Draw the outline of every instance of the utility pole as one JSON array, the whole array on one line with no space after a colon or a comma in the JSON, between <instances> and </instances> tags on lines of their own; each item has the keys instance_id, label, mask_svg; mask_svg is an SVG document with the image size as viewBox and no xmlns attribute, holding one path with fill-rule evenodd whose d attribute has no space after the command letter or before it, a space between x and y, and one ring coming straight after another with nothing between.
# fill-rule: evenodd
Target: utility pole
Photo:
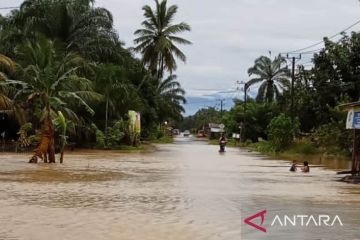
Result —
<instances>
[{"instance_id":1,"label":"utility pole","mask_svg":"<svg viewBox=\"0 0 360 240\"><path fill-rule=\"evenodd\" d=\"M292 68L291 79L292 77L291 84L291 117L292 121L293 121L295 117L294 100L294 92L295 74L295 68L296 60L300 60L301 58L301 54L297 54L297 56L290 56L288 53L286 56L287 59L292 61Z\"/></svg>"},{"instance_id":2,"label":"utility pole","mask_svg":"<svg viewBox=\"0 0 360 240\"><path fill-rule=\"evenodd\" d=\"M223 115L223 108L225 104L224 103L225 99L220 99L217 101L220 101L220 108L221 118Z\"/></svg>"},{"instance_id":3,"label":"utility pole","mask_svg":"<svg viewBox=\"0 0 360 240\"><path fill-rule=\"evenodd\" d=\"M246 140L245 132L246 122L246 118L247 102L247 93L249 89L249 87L247 83L243 81L237 81L237 84L242 85L244 85L244 87L240 88L238 86L237 90L243 90L244 92L244 117L243 121L241 125L241 132L243 136L239 136L242 137L240 138Z\"/></svg>"}]
</instances>

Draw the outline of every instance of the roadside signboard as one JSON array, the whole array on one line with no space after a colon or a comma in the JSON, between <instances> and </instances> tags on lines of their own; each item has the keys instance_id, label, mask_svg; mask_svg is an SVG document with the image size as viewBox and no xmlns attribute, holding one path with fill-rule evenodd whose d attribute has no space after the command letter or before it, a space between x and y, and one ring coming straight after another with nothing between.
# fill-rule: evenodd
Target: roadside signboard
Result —
<instances>
[{"instance_id":1,"label":"roadside signboard","mask_svg":"<svg viewBox=\"0 0 360 240\"><path fill-rule=\"evenodd\" d=\"M346 129L360 129L360 111L352 109L348 111L347 119L346 124Z\"/></svg>"}]
</instances>

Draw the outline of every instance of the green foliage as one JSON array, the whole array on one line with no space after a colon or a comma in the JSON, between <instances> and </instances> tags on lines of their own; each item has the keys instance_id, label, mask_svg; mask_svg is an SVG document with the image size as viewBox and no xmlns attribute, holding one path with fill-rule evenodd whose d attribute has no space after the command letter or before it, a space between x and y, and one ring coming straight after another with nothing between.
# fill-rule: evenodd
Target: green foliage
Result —
<instances>
[{"instance_id":1,"label":"green foliage","mask_svg":"<svg viewBox=\"0 0 360 240\"><path fill-rule=\"evenodd\" d=\"M224 118L224 123L226 127L226 131L229 133L233 132L238 133L240 129L239 128L240 125L242 128L242 138L251 140L253 142L257 142L259 138L268 139L267 131L267 127L272 119L278 115L280 110L278 106L274 103L258 103L251 100L245 105L243 101L237 101L236 104L230 111L225 113Z\"/></svg>"},{"instance_id":2,"label":"green foliage","mask_svg":"<svg viewBox=\"0 0 360 240\"><path fill-rule=\"evenodd\" d=\"M165 134L164 130L158 127L154 129L150 132L150 133L148 137L148 140L153 141L163 138L165 135Z\"/></svg>"},{"instance_id":3,"label":"green foliage","mask_svg":"<svg viewBox=\"0 0 360 240\"><path fill-rule=\"evenodd\" d=\"M280 115L272 119L268 127L269 137L270 142L272 143L276 151L279 151L287 149L293 142L294 139L296 135L299 131L300 124L298 119L296 119L292 122L291 118L283 114L280 114Z\"/></svg>"},{"instance_id":4,"label":"green foliage","mask_svg":"<svg viewBox=\"0 0 360 240\"><path fill-rule=\"evenodd\" d=\"M114 123L113 127L109 127L108 130L108 135L106 139L106 141L107 147L114 148L115 148L121 144L124 137L125 137L128 124L122 120L119 120Z\"/></svg>"},{"instance_id":5,"label":"green foliage","mask_svg":"<svg viewBox=\"0 0 360 240\"><path fill-rule=\"evenodd\" d=\"M246 89L256 84L262 83L261 84L258 90L257 101L262 102L273 102L274 100L279 98L282 91L290 86L289 81L290 72L289 71L286 64L286 60L280 55L273 60L266 56L262 56L255 60L255 63L253 67L249 68L248 72L250 76L253 75L257 75L248 82L247 82L245 86Z\"/></svg>"},{"instance_id":6,"label":"green foliage","mask_svg":"<svg viewBox=\"0 0 360 240\"><path fill-rule=\"evenodd\" d=\"M145 13L158 12L157 20L144 16L153 27L161 25L162 29L152 29L154 34L158 30L163 33L161 40L150 37L157 42L156 52L147 51L142 60L135 58L130 48L125 49L113 25L112 15L107 9L96 7L91 0L71 1L45 0L25 0L19 10L15 10L0 19L0 80L0 106L15 110L23 109L24 115L19 122L25 122L25 118L33 124L34 128L40 129L45 116L51 115L52 120L56 119L58 110L76 127L76 131L67 133L73 141L86 146L91 139L90 127L93 123L104 131L96 130L98 147L107 147L125 143L138 144L140 136L132 135L125 130L121 130L117 123L108 129L108 124L126 118L127 110L135 110L141 113L142 129L144 133L152 131L161 122L182 119L181 114L184 110L181 104L185 102L185 91L172 73L176 68L175 56L185 62L185 55L177 48L176 44L188 44L187 40L177 37L178 33L191 29L186 23L172 24L172 18L177 12L177 6L167 6L166 1L156 4L161 8L153 10L144 6ZM144 33L149 26L145 24L144 29L137 31L137 48L151 49L151 46L146 46L140 43ZM145 59L162 60L155 69L158 74L154 74L154 67ZM168 78L163 78L164 70L171 73ZM19 120L22 111L16 111L16 116ZM109 131L106 138L103 132Z\"/></svg>"},{"instance_id":7,"label":"green foliage","mask_svg":"<svg viewBox=\"0 0 360 240\"><path fill-rule=\"evenodd\" d=\"M319 151L318 150L314 144L314 143L310 141L307 139L302 139L304 140L294 142L291 146L290 146L288 151L291 153L301 154L308 155L315 154Z\"/></svg>"},{"instance_id":8,"label":"green foliage","mask_svg":"<svg viewBox=\"0 0 360 240\"><path fill-rule=\"evenodd\" d=\"M274 154L276 153L276 149L272 143L267 141L263 141L261 142L253 143L249 145L250 148L258 152L266 154Z\"/></svg>"},{"instance_id":9,"label":"green foliage","mask_svg":"<svg viewBox=\"0 0 360 240\"><path fill-rule=\"evenodd\" d=\"M311 136L316 145L328 152L333 153L331 152L345 151L349 152L349 148L351 147L351 131L344 129L345 124L334 122L330 122L332 123L325 124L319 127Z\"/></svg>"},{"instance_id":10,"label":"green foliage","mask_svg":"<svg viewBox=\"0 0 360 240\"><path fill-rule=\"evenodd\" d=\"M67 143L68 136L66 135L67 133L68 126L69 124L65 118L61 111L58 111L57 118L56 116L54 123L56 131L57 129L60 133L61 144L63 148Z\"/></svg>"},{"instance_id":11,"label":"green foliage","mask_svg":"<svg viewBox=\"0 0 360 240\"><path fill-rule=\"evenodd\" d=\"M177 64L174 57L178 57L181 61L186 62L186 55L175 45L178 44L186 45L191 44L191 42L176 35L181 32L190 31L191 27L189 25L183 22L176 24L172 24L172 22L178 9L177 5L167 6L167 0L163 0L160 2L156 0L156 6L154 10L148 5L143 6L145 20L142 23L143 29L138 29L134 34L138 36L133 42L137 45L134 50L142 54L142 61L147 66L154 76L156 75L159 79L162 79L164 75L164 71L169 71L171 73L177 68Z\"/></svg>"},{"instance_id":12,"label":"green foliage","mask_svg":"<svg viewBox=\"0 0 360 240\"><path fill-rule=\"evenodd\" d=\"M213 106L208 108L204 108L199 110L192 116L186 117L179 123L178 124L179 129L182 131L193 129L196 130L192 133L197 133L197 130L202 130L203 128L207 128L209 123L220 123L222 120L220 111L216 110Z\"/></svg>"},{"instance_id":13,"label":"green foliage","mask_svg":"<svg viewBox=\"0 0 360 240\"><path fill-rule=\"evenodd\" d=\"M20 146L22 147L26 147L30 146L34 139L30 136L28 134L30 133L28 132L32 130L32 124L30 123L26 123L22 125L18 133L19 137Z\"/></svg>"},{"instance_id":14,"label":"green foliage","mask_svg":"<svg viewBox=\"0 0 360 240\"><path fill-rule=\"evenodd\" d=\"M94 132L95 130L96 140L96 146L99 148L105 148L106 145L105 140L106 139L104 133L100 130L99 130L95 124L92 124L91 126L93 130Z\"/></svg>"},{"instance_id":15,"label":"green foliage","mask_svg":"<svg viewBox=\"0 0 360 240\"><path fill-rule=\"evenodd\" d=\"M173 141L173 137L169 136L162 136L162 137L155 139L151 141L152 143L163 144L168 144L173 143L174 139Z\"/></svg>"}]
</instances>

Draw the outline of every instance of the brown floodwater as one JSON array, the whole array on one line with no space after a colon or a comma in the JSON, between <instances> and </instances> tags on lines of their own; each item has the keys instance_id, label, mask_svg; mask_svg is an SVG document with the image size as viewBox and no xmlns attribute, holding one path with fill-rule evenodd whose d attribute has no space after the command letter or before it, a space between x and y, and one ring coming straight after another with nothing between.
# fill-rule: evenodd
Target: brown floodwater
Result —
<instances>
[{"instance_id":1,"label":"brown floodwater","mask_svg":"<svg viewBox=\"0 0 360 240\"><path fill-rule=\"evenodd\" d=\"M234 148L228 148L226 154L218 154L217 147L185 138L178 138L173 145L159 145L157 151L150 153L121 154L112 151L104 152L76 152L67 154L63 165L27 164L28 155L0 154L0 239L19 240L90 240L94 239L125 240L174 240L207 239L211 240L268 239L280 240L299 239L360 239L360 185L352 185L337 181L342 177L336 175L336 171L348 166L348 162L332 160L314 160L314 164L322 164L327 166L312 168L309 174L289 172L290 163L286 161L267 159L257 154ZM332 216L338 215L344 225L326 226L270 226L275 215L300 215L315 215L326 214ZM264 224L268 233L261 232L243 223L243 219L265 209L267 213Z\"/></svg>"}]
</instances>

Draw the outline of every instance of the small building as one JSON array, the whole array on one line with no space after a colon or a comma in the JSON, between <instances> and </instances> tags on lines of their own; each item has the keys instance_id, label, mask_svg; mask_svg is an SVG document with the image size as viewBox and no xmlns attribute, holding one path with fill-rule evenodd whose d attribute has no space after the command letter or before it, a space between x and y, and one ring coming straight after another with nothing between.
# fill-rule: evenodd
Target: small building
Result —
<instances>
[{"instance_id":1,"label":"small building","mask_svg":"<svg viewBox=\"0 0 360 240\"><path fill-rule=\"evenodd\" d=\"M213 139L220 138L221 134L225 132L225 126L224 124L210 123L209 124L209 132L208 130L209 134L208 135L210 139Z\"/></svg>"},{"instance_id":2,"label":"small building","mask_svg":"<svg viewBox=\"0 0 360 240\"><path fill-rule=\"evenodd\" d=\"M357 140L357 136L358 130L356 129L360 129L360 102L354 102L352 103L344 104L339 106L342 110L347 111L346 128L347 129L351 129L352 131L353 138L352 155L352 165L350 173L353 175L359 175L360 171L360 167L359 148L359 144Z\"/></svg>"}]
</instances>

